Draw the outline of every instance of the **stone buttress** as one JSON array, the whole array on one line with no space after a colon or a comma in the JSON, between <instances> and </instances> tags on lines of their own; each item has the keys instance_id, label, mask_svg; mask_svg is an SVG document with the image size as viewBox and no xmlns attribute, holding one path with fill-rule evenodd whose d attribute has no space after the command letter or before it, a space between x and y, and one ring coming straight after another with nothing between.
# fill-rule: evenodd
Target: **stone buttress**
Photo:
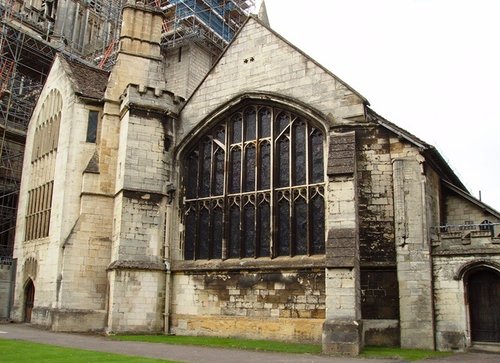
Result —
<instances>
[{"instance_id":1,"label":"stone buttress","mask_svg":"<svg viewBox=\"0 0 500 363\"><path fill-rule=\"evenodd\" d=\"M165 248L164 243L165 223L171 167L171 158L168 151L172 142L171 135L172 124L182 103L181 99L166 91L160 48L160 37L162 14L153 8L138 3L125 5L123 12L123 25L117 62L110 76L106 97L105 118L112 127L109 138L115 142L109 155L114 168L114 198L113 227L111 262L108 268L109 290L107 331L158 331L163 329L163 316L165 305Z\"/></svg>"}]
</instances>

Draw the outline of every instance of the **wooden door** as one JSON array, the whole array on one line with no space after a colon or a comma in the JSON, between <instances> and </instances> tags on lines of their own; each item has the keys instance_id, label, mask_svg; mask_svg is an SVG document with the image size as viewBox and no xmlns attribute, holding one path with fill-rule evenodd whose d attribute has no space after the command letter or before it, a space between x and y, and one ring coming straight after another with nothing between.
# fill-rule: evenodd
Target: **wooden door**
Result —
<instances>
[{"instance_id":1,"label":"wooden door","mask_svg":"<svg viewBox=\"0 0 500 363\"><path fill-rule=\"evenodd\" d=\"M498 273L490 270L480 270L471 274L468 279L468 295L470 314L471 335L472 341L483 342L500 342L500 277Z\"/></svg>"},{"instance_id":2,"label":"wooden door","mask_svg":"<svg viewBox=\"0 0 500 363\"><path fill-rule=\"evenodd\" d=\"M31 316L34 303L35 288L33 283L31 279L30 279L27 284L25 288L25 302L24 317L24 321L29 323L30 321L31 323Z\"/></svg>"}]
</instances>

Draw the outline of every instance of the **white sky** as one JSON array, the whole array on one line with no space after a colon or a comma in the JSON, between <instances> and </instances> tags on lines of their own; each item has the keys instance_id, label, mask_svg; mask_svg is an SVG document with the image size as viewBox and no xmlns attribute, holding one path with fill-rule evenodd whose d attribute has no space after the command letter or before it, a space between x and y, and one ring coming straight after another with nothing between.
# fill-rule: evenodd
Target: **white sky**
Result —
<instances>
[{"instance_id":1,"label":"white sky","mask_svg":"<svg viewBox=\"0 0 500 363\"><path fill-rule=\"evenodd\" d=\"M271 27L277 32L346 82L369 100L371 106L377 113L436 147L476 198L481 190L483 202L500 211L500 0L265 0Z\"/></svg>"}]
</instances>

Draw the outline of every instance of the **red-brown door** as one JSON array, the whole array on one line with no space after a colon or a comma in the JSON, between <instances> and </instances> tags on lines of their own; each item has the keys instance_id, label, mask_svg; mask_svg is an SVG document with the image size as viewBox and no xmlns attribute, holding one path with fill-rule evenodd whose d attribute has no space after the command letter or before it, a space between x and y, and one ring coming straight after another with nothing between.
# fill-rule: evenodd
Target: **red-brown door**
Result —
<instances>
[{"instance_id":1,"label":"red-brown door","mask_svg":"<svg viewBox=\"0 0 500 363\"><path fill-rule=\"evenodd\" d=\"M30 279L27 284L25 288L25 308L24 321L29 323L31 320L32 311L34 303L35 288L33 283L31 279Z\"/></svg>"},{"instance_id":2,"label":"red-brown door","mask_svg":"<svg viewBox=\"0 0 500 363\"><path fill-rule=\"evenodd\" d=\"M483 342L500 342L500 278L499 274L491 270L480 270L471 274L468 279L468 296L470 312L471 335L472 341Z\"/></svg>"}]
</instances>

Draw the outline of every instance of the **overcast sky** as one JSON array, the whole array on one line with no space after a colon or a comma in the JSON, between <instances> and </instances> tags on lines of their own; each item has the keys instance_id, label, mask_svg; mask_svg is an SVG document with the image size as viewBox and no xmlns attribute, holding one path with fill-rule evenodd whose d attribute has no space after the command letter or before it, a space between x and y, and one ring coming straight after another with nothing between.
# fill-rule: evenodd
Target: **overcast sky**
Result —
<instances>
[{"instance_id":1,"label":"overcast sky","mask_svg":"<svg viewBox=\"0 0 500 363\"><path fill-rule=\"evenodd\" d=\"M277 32L346 82L369 100L372 108L382 116L436 147L476 198L481 190L483 202L500 211L500 0L265 0L271 27Z\"/></svg>"}]
</instances>

